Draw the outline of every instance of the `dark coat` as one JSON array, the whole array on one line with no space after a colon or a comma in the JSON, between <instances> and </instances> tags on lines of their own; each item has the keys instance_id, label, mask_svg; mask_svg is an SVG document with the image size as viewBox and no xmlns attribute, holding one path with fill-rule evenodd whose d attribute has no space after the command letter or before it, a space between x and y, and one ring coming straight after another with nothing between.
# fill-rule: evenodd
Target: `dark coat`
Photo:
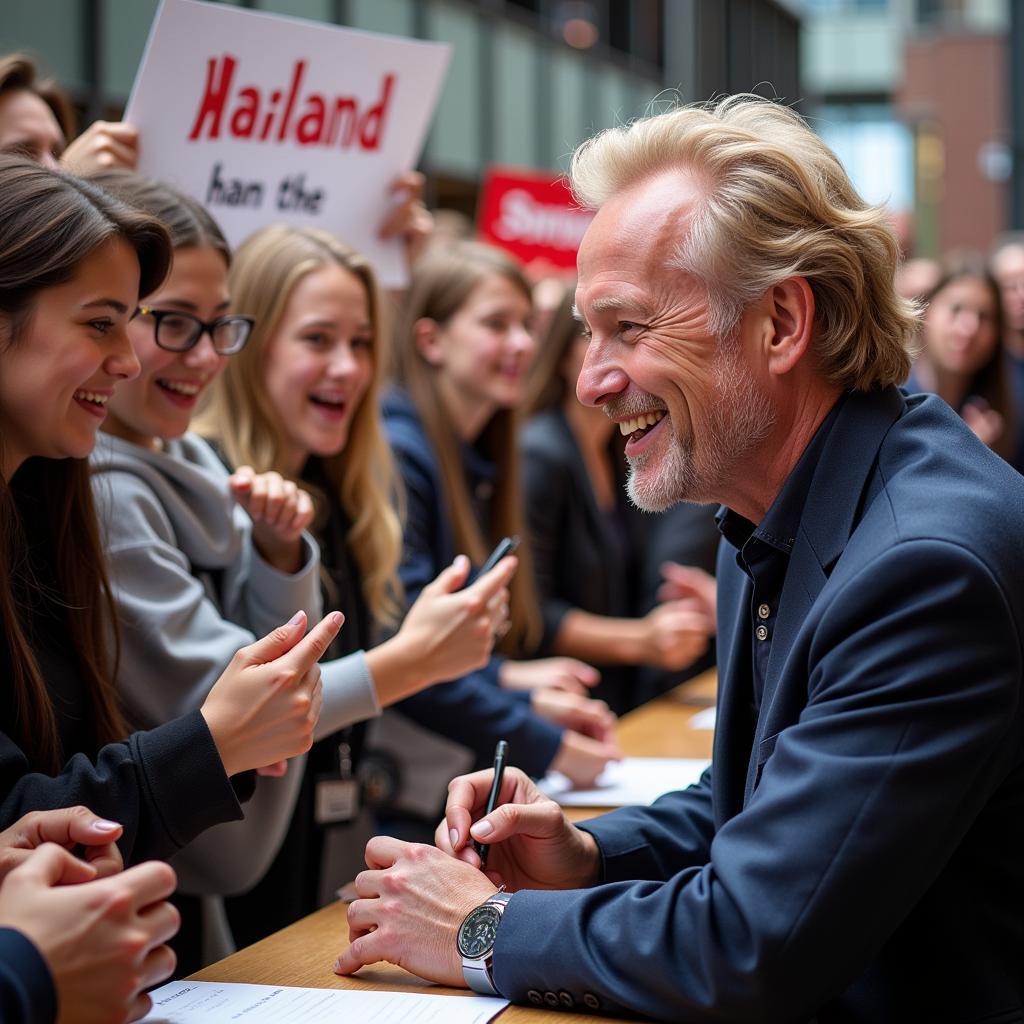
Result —
<instances>
[{"instance_id":1,"label":"dark coat","mask_svg":"<svg viewBox=\"0 0 1024 1024\"><path fill-rule=\"evenodd\" d=\"M1024 613L1024 479L981 444L944 402L891 389L849 396L835 421L813 475L782 589L762 701L752 708L750 580L737 565L735 548L723 543L719 558L720 688L713 765L696 787L664 797L650 808L624 809L587 824L602 849L607 886L575 892L522 892L512 898L499 929L494 962L498 990L518 1002L534 992L567 991L577 1002L587 993L608 1011L632 1011L671 1021L886 1022L1024 1022L1024 714L1021 701Z\"/></svg>"}]
</instances>

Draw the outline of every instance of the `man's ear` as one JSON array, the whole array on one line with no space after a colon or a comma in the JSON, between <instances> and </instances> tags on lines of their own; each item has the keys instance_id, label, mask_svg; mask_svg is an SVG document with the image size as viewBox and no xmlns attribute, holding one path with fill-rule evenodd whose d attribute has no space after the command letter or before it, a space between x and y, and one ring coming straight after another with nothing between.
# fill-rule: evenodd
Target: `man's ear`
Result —
<instances>
[{"instance_id":1,"label":"man's ear","mask_svg":"<svg viewBox=\"0 0 1024 1024\"><path fill-rule=\"evenodd\" d=\"M415 345L417 350L429 365L438 366L442 360L442 354L439 340L440 328L435 320L428 318L421 318L415 322L413 328Z\"/></svg>"},{"instance_id":2,"label":"man's ear","mask_svg":"<svg viewBox=\"0 0 1024 1024\"><path fill-rule=\"evenodd\" d=\"M793 370L808 351L812 334L815 308L814 295L805 277L789 277L770 289L768 295L768 320L771 325L765 336L767 367L772 375L782 375Z\"/></svg>"}]
</instances>

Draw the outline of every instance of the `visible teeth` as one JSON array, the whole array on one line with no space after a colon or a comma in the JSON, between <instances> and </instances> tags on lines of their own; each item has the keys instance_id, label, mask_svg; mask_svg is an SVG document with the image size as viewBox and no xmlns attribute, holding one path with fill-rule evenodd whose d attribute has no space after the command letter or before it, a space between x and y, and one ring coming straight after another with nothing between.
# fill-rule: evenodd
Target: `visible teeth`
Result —
<instances>
[{"instance_id":1,"label":"visible teeth","mask_svg":"<svg viewBox=\"0 0 1024 1024\"><path fill-rule=\"evenodd\" d=\"M201 389L200 385L196 384L176 381L162 380L161 385L168 389L190 397L197 395Z\"/></svg>"},{"instance_id":2,"label":"visible teeth","mask_svg":"<svg viewBox=\"0 0 1024 1024\"><path fill-rule=\"evenodd\" d=\"M645 429L656 424L665 416L665 412L661 410L656 410L619 424L621 435L627 436L639 430Z\"/></svg>"},{"instance_id":3,"label":"visible teeth","mask_svg":"<svg viewBox=\"0 0 1024 1024\"><path fill-rule=\"evenodd\" d=\"M315 395L311 395L312 399L320 403L339 407L344 405L345 399L337 396Z\"/></svg>"},{"instance_id":4,"label":"visible teeth","mask_svg":"<svg viewBox=\"0 0 1024 1024\"><path fill-rule=\"evenodd\" d=\"M95 404L104 405L107 403L109 396L96 393L82 389L74 392L74 398L87 401Z\"/></svg>"}]
</instances>

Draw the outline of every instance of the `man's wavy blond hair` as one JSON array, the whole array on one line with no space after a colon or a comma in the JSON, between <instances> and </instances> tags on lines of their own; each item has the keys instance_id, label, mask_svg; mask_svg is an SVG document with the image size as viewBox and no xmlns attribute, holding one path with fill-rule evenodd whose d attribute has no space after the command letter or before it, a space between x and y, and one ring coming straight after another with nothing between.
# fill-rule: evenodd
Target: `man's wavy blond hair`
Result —
<instances>
[{"instance_id":1,"label":"man's wavy blond hair","mask_svg":"<svg viewBox=\"0 0 1024 1024\"><path fill-rule=\"evenodd\" d=\"M830 382L846 389L866 390L907 380L918 322L918 308L893 290L899 249L883 208L866 204L855 191L838 159L791 108L756 96L740 95L679 108L607 130L582 144L573 156L570 174L574 194L585 207L598 208L611 197L659 173L676 169L694 174L703 196L669 265L696 277L707 290L715 333L724 338L731 333L745 308L770 288L792 275L806 278L815 297L814 354L819 372Z\"/></svg>"}]
</instances>

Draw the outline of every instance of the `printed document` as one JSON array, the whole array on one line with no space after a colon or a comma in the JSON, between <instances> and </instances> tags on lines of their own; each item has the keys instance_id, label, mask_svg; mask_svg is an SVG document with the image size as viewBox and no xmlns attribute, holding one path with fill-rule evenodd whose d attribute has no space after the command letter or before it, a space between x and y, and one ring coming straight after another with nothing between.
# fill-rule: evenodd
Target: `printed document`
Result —
<instances>
[{"instance_id":1,"label":"printed document","mask_svg":"<svg viewBox=\"0 0 1024 1024\"><path fill-rule=\"evenodd\" d=\"M664 758L650 758L638 757L610 763L592 789L573 789L569 780L558 772L550 772L539 784L539 789L563 806L592 807L614 807L634 805L648 805L665 793L686 788L697 781L710 762L702 759Z\"/></svg>"},{"instance_id":2,"label":"printed document","mask_svg":"<svg viewBox=\"0 0 1024 1024\"><path fill-rule=\"evenodd\" d=\"M509 1005L507 1000L483 996L454 996L311 988L211 982L175 981L151 992L153 1008L142 1024L216 1024L236 1020L251 1024L336 1024L340 1021L358 1021L362 1024L487 1024Z\"/></svg>"}]
</instances>

